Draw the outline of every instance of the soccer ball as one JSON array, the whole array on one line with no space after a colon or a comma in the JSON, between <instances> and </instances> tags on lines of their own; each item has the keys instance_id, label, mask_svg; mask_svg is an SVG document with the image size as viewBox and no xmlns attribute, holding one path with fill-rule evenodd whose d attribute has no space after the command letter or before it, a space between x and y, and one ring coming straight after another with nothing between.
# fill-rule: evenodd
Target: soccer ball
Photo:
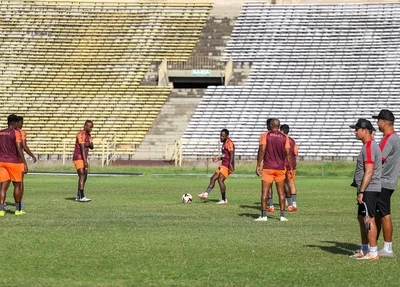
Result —
<instances>
[{"instance_id":1,"label":"soccer ball","mask_svg":"<svg viewBox=\"0 0 400 287\"><path fill-rule=\"evenodd\" d=\"M188 193L185 193L182 197L182 202L185 203L191 203L192 201L192 195Z\"/></svg>"}]
</instances>

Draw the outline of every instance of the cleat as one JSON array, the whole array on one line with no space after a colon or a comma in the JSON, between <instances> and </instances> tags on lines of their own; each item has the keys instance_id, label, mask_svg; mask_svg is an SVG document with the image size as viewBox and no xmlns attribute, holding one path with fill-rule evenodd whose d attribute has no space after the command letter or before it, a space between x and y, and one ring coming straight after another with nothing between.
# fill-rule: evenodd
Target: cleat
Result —
<instances>
[{"instance_id":1,"label":"cleat","mask_svg":"<svg viewBox=\"0 0 400 287\"><path fill-rule=\"evenodd\" d=\"M80 199L81 198L77 197L76 196L75 201L79 201Z\"/></svg>"},{"instance_id":2,"label":"cleat","mask_svg":"<svg viewBox=\"0 0 400 287\"><path fill-rule=\"evenodd\" d=\"M18 211L15 211L15 215L22 215L26 214L26 212L22 210Z\"/></svg>"},{"instance_id":3,"label":"cleat","mask_svg":"<svg viewBox=\"0 0 400 287\"><path fill-rule=\"evenodd\" d=\"M198 198L203 199L207 199L208 198L208 194L206 193L202 193L198 195Z\"/></svg>"},{"instance_id":4,"label":"cleat","mask_svg":"<svg viewBox=\"0 0 400 287\"><path fill-rule=\"evenodd\" d=\"M6 212L4 211L0 211L0 217L1 217L5 216Z\"/></svg>"},{"instance_id":5,"label":"cleat","mask_svg":"<svg viewBox=\"0 0 400 287\"><path fill-rule=\"evenodd\" d=\"M216 203L217 205L228 204L228 201L226 200L221 200Z\"/></svg>"},{"instance_id":6,"label":"cleat","mask_svg":"<svg viewBox=\"0 0 400 287\"><path fill-rule=\"evenodd\" d=\"M281 216L280 219L280 221L287 221L289 220L285 217Z\"/></svg>"},{"instance_id":7,"label":"cleat","mask_svg":"<svg viewBox=\"0 0 400 287\"><path fill-rule=\"evenodd\" d=\"M289 206L288 209L289 212L293 212L297 211L297 208L296 207L292 205L293 206Z\"/></svg>"},{"instance_id":8,"label":"cleat","mask_svg":"<svg viewBox=\"0 0 400 287\"><path fill-rule=\"evenodd\" d=\"M92 200L86 197L82 197L84 198L81 198L77 201L82 202L89 202Z\"/></svg>"},{"instance_id":9,"label":"cleat","mask_svg":"<svg viewBox=\"0 0 400 287\"><path fill-rule=\"evenodd\" d=\"M349 258L356 259L364 257L364 254L361 252L357 252L354 254L349 256Z\"/></svg>"},{"instance_id":10,"label":"cleat","mask_svg":"<svg viewBox=\"0 0 400 287\"><path fill-rule=\"evenodd\" d=\"M388 251L386 250L382 249L378 251L378 255L384 257L394 257L394 252L392 251Z\"/></svg>"},{"instance_id":11,"label":"cleat","mask_svg":"<svg viewBox=\"0 0 400 287\"><path fill-rule=\"evenodd\" d=\"M355 258L358 260L379 260L380 258L379 253L376 257L372 257L370 253L367 253L366 255L359 258Z\"/></svg>"},{"instance_id":12,"label":"cleat","mask_svg":"<svg viewBox=\"0 0 400 287\"><path fill-rule=\"evenodd\" d=\"M266 217L260 217L262 216L258 217L260 218L254 219L254 221L259 222L267 221L269 219L265 216Z\"/></svg>"},{"instance_id":13,"label":"cleat","mask_svg":"<svg viewBox=\"0 0 400 287\"><path fill-rule=\"evenodd\" d=\"M267 208L267 212L271 212L271 213L275 211L275 210L274 206L271 206Z\"/></svg>"}]
</instances>

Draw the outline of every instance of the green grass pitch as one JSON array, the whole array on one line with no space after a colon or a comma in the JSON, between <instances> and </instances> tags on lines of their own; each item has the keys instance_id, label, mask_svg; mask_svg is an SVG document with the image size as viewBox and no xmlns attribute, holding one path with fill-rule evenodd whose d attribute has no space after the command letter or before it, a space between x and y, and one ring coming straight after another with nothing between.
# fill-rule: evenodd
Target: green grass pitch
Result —
<instances>
[{"instance_id":1,"label":"green grass pitch","mask_svg":"<svg viewBox=\"0 0 400 287\"><path fill-rule=\"evenodd\" d=\"M253 222L259 216L260 196L260 179L248 177L232 177L226 180L229 204L221 207L214 203L220 198L218 186L213 190L208 201L198 200L195 195L204 191L209 181L208 177L197 176L89 177L86 188L86 195L94 201L87 203L78 203L73 200L76 192L77 176L55 176L27 175L24 201L27 214L23 216L14 216L14 206L8 205L6 217L0 218L1 236L0 286L28 286L238 286L399 286L398 269L399 257L387 258L372 262L356 261L347 257L359 246L359 233L356 217L355 190L349 186L351 177L306 177L297 179L299 212L287 214L289 222L279 222L279 211L269 215L269 222ZM394 251L400 257L399 224L399 193L395 192L393 197ZM186 191L194 196L193 203L183 204L179 200ZM6 202L13 203L11 188ZM379 248L384 243L381 238Z\"/></svg>"}]
</instances>

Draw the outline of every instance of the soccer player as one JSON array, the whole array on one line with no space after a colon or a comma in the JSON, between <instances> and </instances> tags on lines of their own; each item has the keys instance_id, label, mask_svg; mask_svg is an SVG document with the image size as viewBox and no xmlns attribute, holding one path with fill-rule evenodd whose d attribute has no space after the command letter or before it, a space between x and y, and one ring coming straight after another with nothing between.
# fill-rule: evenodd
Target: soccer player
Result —
<instances>
[{"instance_id":1,"label":"soccer player","mask_svg":"<svg viewBox=\"0 0 400 287\"><path fill-rule=\"evenodd\" d=\"M297 162L296 158L298 154L298 148L295 141L289 135L290 149L292 161L292 175L289 174L290 167L287 161L285 161L285 167L287 171L286 173L285 186L285 193L287 198L288 206L288 210L291 212L297 211L297 190L295 185L296 167ZM280 127L280 131L286 135L288 135L290 128L286 123Z\"/></svg>"},{"instance_id":2,"label":"soccer player","mask_svg":"<svg viewBox=\"0 0 400 287\"><path fill-rule=\"evenodd\" d=\"M0 131L0 166L4 168L0 170L0 178L1 182L0 195L0 216L5 216L4 206L7 190L11 180L14 186L14 195L16 211L15 210L15 215L22 215L26 213L21 208L21 203L23 195L21 185L22 187L22 172L27 173L28 171L22 148L20 132L16 130L18 121L18 117L12 114L8 116L7 122L9 127ZM24 166L24 170L21 172L21 162Z\"/></svg>"},{"instance_id":3,"label":"soccer player","mask_svg":"<svg viewBox=\"0 0 400 287\"><path fill-rule=\"evenodd\" d=\"M273 193L272 184L270 188L268 191L268 205L267 212L274 212L275 210L275 208L273 202ZM268 118L266 122L268 132L269 131L271 130L270 125L270 124L273 119L274 118Z\"/></svg>"},{"instance_id":4,"label":"soccer player","mask_svg":"<svg viewBox=\"0 0 400 287\"><path fill-rule=\"evenodd\" d=\"M280 125L280 121L277 119L272 119L270 125L271 130L261 135L259 143L258 156L256 169L256 173L258 176L262 176L261 209L261 216L254 220L259 221L267 221L266 209L267 205L267 195L268 191L272 185L273 181L275 181L279 198L280 210L280 221L289 221L285 216L285 203L284 186L286 170L285 169L285 161L287 158L290 169L288 174L292 173L290 146L290 142L288 136L279 131ZM263 167L260 166L263 161Z\"/></svg>"},{"instance_id":5,"label":"soccer player","mask_svg":"<svg viewBox=\"0 0 400 287\"><path fill-rule=\"evenodd\" d=\"M222 145L222 157L218 158L219 157L212 157L213 162L217 162L220 160L222 161L221 165L218 167L214 174L210 179L210 183L205 192L198 195L199 199L207 199L209 194L214 187L217 180L220 187L220 191L221 193L222 199L215 204L227 204L228 202L226 195L226 187L224 182L227 177L234 171L234 163L235 145L229 137L229 132L226 128L220 131L220 140L223 144Z\"/></svg>"},{"instance_id":6,"label":"soccer player","mask_svg":"<svg viewBox=\"0 0 400 287\"><path fill-rule=\"evenodd\" d=\"M357 140L362 141L363 146L357 158L357 162L354 177L354 182L357 187L358 217L362 243L360 251L350 257L352 258L370 260L378 260L379 256L377 248L377 228L375 222L376 205L379 193L381 192L381 181L382 155L379 147L373 139L372 134L374 129L370 121L360 118L355 125L351 125L350 128L355 129L354 133ZM366 227L366 218L367 214L369 223ZM370 245L368 253L368 244Z\"/></svg>"},{"instance_id":7,"label":"soccer player","mask_svg":"<svg viewBox=\"0 0 400 287\"><path fill-rule=\"evenodd\" d=\"M76 139L75 147L73 157L73 162L77 170L77 173L79 177L78 182L78 190L76 198L76 201L81 202L88 202L92 200L84 196L84 186L86 182L88 173L88 156L89 150L94 148L92 139L91 134L93 127L93 121L87 120L84 125L84 129L79 132Z\"/></svg>"},{"instance_id":8,"label":"soccer player","mask_svg":"<svg viewBox=\"0 0 400 287\"><path fill-rule=\"evenodd\" d=\"M377 201L377 212L375 221L376 221L378 235L377 236L378 240L381 228L383 229L384 244L383 248L378 252L380 256L393 257L394 255L392 248L392 237L393 229L391 217L391 196L397 187L398 181L398 177L400 170L400 140L399 136L394 129L394 123L395 117L391 111L384 109L380 111L379 115L371 117L378 120L377 122L379 129L384 135L380 143L380 149L382 153L382 171L381 182L382 188Z\"/></svg>"}]
</instances>

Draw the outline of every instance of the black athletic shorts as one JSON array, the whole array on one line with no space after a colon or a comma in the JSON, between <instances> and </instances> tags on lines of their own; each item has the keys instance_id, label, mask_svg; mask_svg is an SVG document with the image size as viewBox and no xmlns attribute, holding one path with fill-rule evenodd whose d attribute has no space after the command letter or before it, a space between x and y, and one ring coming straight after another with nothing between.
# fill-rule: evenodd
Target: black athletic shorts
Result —
<instances>
[{"instance_id":1,"label":"black athletic shorts","mask_svg":"<svg viewBox=\"0 0 400 287\"><path fill-rule=\"evenodd\" d=\"M379 215L382 217L386 216L391 214L391 195L393 194L394 190L382 188L377 200L377 205L376 209L377 215Z\"/></svg>"},{"instance_id":2,"label":"black athletic shorts","mask_svg":"<svg viewBox=\"0 0 400 287\"><path fill-rule=\"evenodd\" d=\"M366 203L368 210L368 216L372 218L373 217L375 217L376 208L378 196L379 196L379 192L373 192L367 191L369 192L364 192L363 198L363 202ZM358 204L358 215L364 216L366 215L365 208L364 204Z\"/></svg>"}]
</instances>

